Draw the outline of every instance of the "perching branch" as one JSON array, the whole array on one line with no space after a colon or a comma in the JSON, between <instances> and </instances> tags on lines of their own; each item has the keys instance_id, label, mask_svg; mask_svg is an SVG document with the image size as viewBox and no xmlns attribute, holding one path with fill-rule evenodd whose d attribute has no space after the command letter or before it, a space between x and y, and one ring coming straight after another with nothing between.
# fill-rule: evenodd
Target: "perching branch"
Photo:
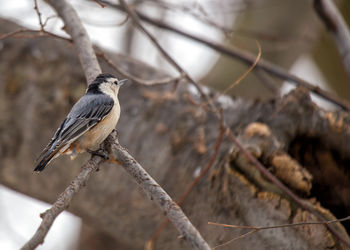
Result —
<instances>
[{"instance_id":1,"label":"perching branch","mask_svg":"<svg viewBox=\"0 0 350 250\"><path fill-rule=\"evenodd\" d=\"M89 179L93 172L97 171L99 164L104 160L100 157L94 156L83 166L80 173L74 178L72 182L58 198L51 208L46 211L41 215L42 221L39 227L35 233L32 237L21 249L24 250L28 250L35 249L36 247L44 242L44 239L52 225L57 216L66 209L69 205L74 195L79 192L81 188L85 186L86 183Z\"/></svg>"},{"instance_id":2,"label":"perching branch","mask_svg":"<svg viewBox=\"0 0 350 250\"><path fill-rule=\"evenodd\" d=\"M321 20L323 21L329 31L332 35L335 41L344 63L344 65L349 75L350 75L350 34L349 29L346 23L341 14L332 0L314 0L314 7Z\"/></svg>"},{"instance_id":3,"label":"perching branch","mask_svg":"<svg viewBox=\"0 0 350 250\"><path fill-rule=\"evenodd\" d=\"M197 230L191 223L181 209L171 198L159 185L142 167L119 143L116 136L116 133L112 133L111 135L113 143L112 144L112 150L116 159L117 159L128 173L130 175L131 175L149 197L157 203L157 204L162 210L180 233L191 245L195 249L211 249L201 236Z\"/></svg>"},{"instance_id":4,"label":"perching branch","mask_svg":"<svg viewBox=\"0 0 350 250\"><path fill-rule=\"evenodd\" d=\"M209 245L206 243L197 230L178 206L171 199L167 194L152 178L132 156L123 148L119 144L116 137L114 138L110 136L107 140L107 145L113 142L112 146L117 159L121 162L128 173L136 179L136 181L143 189L147 193L153 198L173 223L183 237L185 237L194 248L206 250L210 249ZM89 83L102 71L99 65L91 43L87 34L77 14L70 4L63 0L58 1L50 0L46 1L53 6L62 18L66 26L67 31L71 36L78 51L80 61L82 65L86 78ZM44 213L42 222L34 236L24 245L22 249L33 249L42 243L52 224L55 219L69 204L74 194L78 192L85 184L93 172L97 170L99 165L104 160L100 157L94 156L83 168L79 175L74 179L72 183L60 196L51 208Z\"/></svg>"}]
</instances>

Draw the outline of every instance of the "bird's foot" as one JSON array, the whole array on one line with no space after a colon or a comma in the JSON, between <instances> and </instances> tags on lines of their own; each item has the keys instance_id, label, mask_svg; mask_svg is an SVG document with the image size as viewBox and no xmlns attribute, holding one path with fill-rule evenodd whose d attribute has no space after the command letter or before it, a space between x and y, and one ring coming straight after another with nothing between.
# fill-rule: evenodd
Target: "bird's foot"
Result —
<instances>
[{"instance_id":1,"label":"bird's foot","mask_svg":"<svg viewBox=\"0 0 350 250\"><path fill-rule=\"evenodd\" d=\"M105 160L109 160L109 154L104 150L99 149L95 151L89 150L87 150L87 152L94 156L97 155L95 156L99 156L101 157Z\"/></svg>"}]
</instances>

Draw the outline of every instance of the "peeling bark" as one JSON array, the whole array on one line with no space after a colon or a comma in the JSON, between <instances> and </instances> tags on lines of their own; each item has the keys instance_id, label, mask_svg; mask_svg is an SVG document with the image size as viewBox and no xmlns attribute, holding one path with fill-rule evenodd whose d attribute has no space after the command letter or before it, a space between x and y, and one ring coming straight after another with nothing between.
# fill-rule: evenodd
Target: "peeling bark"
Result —
<instances>
[{"instance_id":1,"label":"peeling bark","mask_svg":"<svg viewBox=\"0 0 350 250\"><path fill-rule=\"evenodd\" d=\"M62 156L54 161L48 169L38 176L32 174L34 160L75 101L83 94L86 84L76 56L69 44L49 38L7 39L2 41L0 73L0 183L23 193L48 202L53 202L69 183L87 157L83 155L73 162ZM338 216L344 216L338 211L349 211L350 172L347 164L350 158L350 115L342 111L326 112L313 104L306 90L298 89L285 97L267 102L254 102L224 96L218 100L224 111L225 119L246 147L292 189L307 200L327 219L334 218L331 212ZM174 199L179 198L198 170L204 167L209 159L219 132L219 123L214 115L205 112L188 99L198 98L187 84L181 84L176 92L170 95L173 84L147 87L130 83L121 89L120 96L122 115L117 127L119 140ZM209 175L199 183L181 207L212 247L247 231L243 229L233 231L208 225L207 221L244 225L275 225L301 221L315 221L316 217L300 209L254 169L226 137L221 147L216 161ZM74 199L69 209L93 227L107 233L125 246L142 249L164 217L142 191L120 167L105 163L91 179L88 184ZM332 249L341 248L340 243L322 226L304 226L263 231L237 241L220 249ZM147 79L165 76L148 66L119 55L113 55L114 60L137 76ZM170 224L156 242L156 249L184 249L188 247L178 236L176 231ZM0 21L1 32L14 31L17 27L5 21ZM104 72L113 72L107 65L101 63ZM338 227L339 231L347 237L342 227ZM293 174L283 175L290 170ZM332 212L325 209L327 204Z\"/></svg>"}]
</instances>

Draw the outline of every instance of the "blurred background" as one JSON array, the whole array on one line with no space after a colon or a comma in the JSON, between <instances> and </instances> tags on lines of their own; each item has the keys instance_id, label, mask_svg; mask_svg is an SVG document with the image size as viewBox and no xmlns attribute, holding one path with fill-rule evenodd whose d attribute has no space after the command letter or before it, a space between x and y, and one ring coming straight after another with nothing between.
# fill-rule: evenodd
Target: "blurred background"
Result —
<instances>
[{"instance_id":1,"label":"blurred background","mask_svg":"<svg viewBox=\"0 0 350 250\"><path fill-rule=\"evenodd\" d=\"M350 82L337 49L331 37L315 12L312 0L200 0L136 0L127 2L141 13L157 20L171 25L181 30L224 45L244 50L256 55L258 51L256 40L261 44L263 58L308 81L345 99L350 99ZM104 9L96 1L79 0L70 0L83 22L93 42L97 45L107 50L127 55L151 65L175 77L177 73L166 61L143 34L135 29L124 13L107 4ZM222 91L240 77L249 68L246 64L223 55L194 41L145 23L145 27L156 36L160 43L190 75L203 84ZM21 195L0 185L0 249L17 249L33 234L40 222L39 214L45 211L50 205ZM261 72L257 74L252 71L239 85L229 92L230 95L263 100L288 92L294 86ZM77 249L81 222L77 217L65 212L56 220L45 241L38 249L60 249ZM5 1L1 0L0 17L32 29L39 29L38 17L34 9L34 1L28 0ZM43 20L48 19L45 29L67 38L66 33L62 30L63 24L50 7L42 1L37 1ZM350 21L350 1L335 1L348 24ZM325 108L330 109L334 108L330 104L315 98L317 102ZM118 4L117 0L110 3Z\"/></svg>"}]
</instances>

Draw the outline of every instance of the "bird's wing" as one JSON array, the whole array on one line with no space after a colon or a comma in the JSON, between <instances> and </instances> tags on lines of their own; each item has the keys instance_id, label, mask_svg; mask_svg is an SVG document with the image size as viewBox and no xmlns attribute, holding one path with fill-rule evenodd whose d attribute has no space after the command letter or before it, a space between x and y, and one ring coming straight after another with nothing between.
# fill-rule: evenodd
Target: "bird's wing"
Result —
<instances>
[{"instance_id":1,"label":"bird's wing","mask_svg":"<svg viewBox=\"0 0 350 250\"><path fill-rule=\"evenodd\" d=\"M113 99L106 95L85 95L75 104L65 120L60 130L56 132L58 141L66 142L77 138L83 134L88 130L94 126L100 121L106 117L109 113L113 107L114 103Z\"/></svg>"},{"instance_id":2,"label":"bird's wing","mask_svg":"<svg viewBox=\"0 0 350 250\"><path fill-rule=\"evenodd\" d=\"M49 144L46 147L41 154L38 159L39 163L36 169L40 166L44 167L60 150L62 148L69 145L86 132L107 116L113 107L114 103L113 99L106 95L99 94L101 95L85 95L75 104L70 112L66 118L55 133Z\"/></svg>"}]
</instances>

